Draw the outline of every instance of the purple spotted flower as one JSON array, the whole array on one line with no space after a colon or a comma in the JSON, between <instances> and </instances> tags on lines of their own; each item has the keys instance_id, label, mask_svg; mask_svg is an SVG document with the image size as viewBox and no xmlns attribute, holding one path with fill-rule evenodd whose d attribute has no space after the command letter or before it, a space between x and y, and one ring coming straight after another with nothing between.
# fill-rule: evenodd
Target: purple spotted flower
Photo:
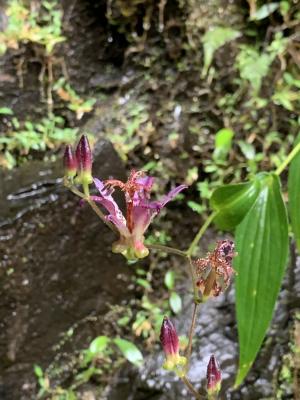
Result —
<instances>
[{"instance_id":1,"label":"purple spotted flower","mask_svg":"<svg viewBox=\"0 0 300 400\"><path fill-rule=\"evenodd\" d=\"M129 259L144 258L150 253L144 243L144 234L153 219L167 203L173 199L178 194L188 186L181 185L173 189L161 199L157 201L150 201L150 194L155 178L147 176L142 171L132 171L127 182L112 179L103 182L94 177L94 183L99 192L98 196L91 196L91 199L99 203L108 211L107 220L114 224L120 235L120 239L113 244L113 252L122 254ZM113 199L112 194L115 188L119 188L125 193L126 209L126 216L124 216L117 204Z\"/></svg>"},{"instance_id":2,"label":"purple spotted flower","mask_svg":"<svg viewBox=\"0 0 300 400\"><path fill-rule=\"evenodd\" d=\"M232 261L234 256L236 255L233 241L229 240L221 240L223 241L218 241L215 249L212 253L208 253L206 257L195 260L193 262L197 279L197 285L202 295L204 300L212 296L217 297L227 289L230 283L231 277L233 275L234 271L232 267Z\"/></svg>"}]
</instances>

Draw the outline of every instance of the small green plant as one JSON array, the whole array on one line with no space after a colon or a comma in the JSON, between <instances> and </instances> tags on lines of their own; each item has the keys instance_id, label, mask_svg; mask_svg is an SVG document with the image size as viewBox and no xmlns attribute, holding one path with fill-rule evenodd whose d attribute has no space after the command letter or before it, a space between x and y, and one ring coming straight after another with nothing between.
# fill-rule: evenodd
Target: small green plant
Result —
<instances>
[{"instance_id":1,"label":"small green plant","mask_svg":"<svg viewBox=\"0 0 300 400\"><path fill-rule=\"evenodd\" d=\"M61 99L67 103L67 107L72 111L75 112L77 120L81 119L85 113L88 113L92 111L94 106L96 102L96 98L90 98L85 100L79 96L76 92L71 86L64 78L60 78L54 85L53 89Z\"/></svg>"},{"instance_id":2,"label":"small green plant","mask_svg":"<svg viewBox=\"0 0 300 400\"><path fill-rule=\"evenodd\" d=\"M52 115L51 118L44 118L38 122L25 121L23 124L15 116L11 120L11 128L4 134L6 135L0 137L0 150L2 153L2 158L0 155L0 165L9 169L15 166L25 158L30 156L32 151L45 152L46 149L52 149L57 148L63 144L70 143L75 139L77 133L77 129L65 127L65 120L61 117Z\"/></svg>"},{"instance_id":3,"label":"small green plant","mask_svg":"<svg viewBox=\"0 0 300 400\"><path fill-rule=\"evenodd\" d=\"M204 64L202 72L202 77L205 77L211 65L215 51L223 46L230 41L234 40L240 36L240 32L229 27L214 27L210 29L203 35L202 39L204 51Z\"/></svg>"},{"instance_id":4,"label":"small green plant","mask_svg":"<svg viewBox=\"0 0 300 400\"><path fill-rule=\"evenodd\" d=\"M21 43L27 43L29 42L43 46L46 54L48 56L52 55L55 47L59 43L63 42L65 39L62 33L62 13L58 6L58 2L54 0L42 0L40 8L40 12L32 10L28 7L24 1L20 0L10 0L6 11L8 18L8 24L5 30L0 33L0 37L1 45L0 49L3 54L8 48L18 48Z\"/></svg>"}]
</instances>

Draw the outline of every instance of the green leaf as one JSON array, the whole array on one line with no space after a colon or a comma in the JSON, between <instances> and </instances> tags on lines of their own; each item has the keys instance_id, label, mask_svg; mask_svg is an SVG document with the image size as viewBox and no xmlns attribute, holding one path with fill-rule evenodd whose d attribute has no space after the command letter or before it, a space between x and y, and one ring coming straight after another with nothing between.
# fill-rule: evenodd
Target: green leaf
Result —
<instances>
[{"instance_id":1,"label":"green leaf","mask_svg":"<svg viewBox=\"0 0 300 400\"><path fill-rule=\"evenodd\" d=\"M225 185L218 188L214 191L211 197L210 202L212 209L218 212L217 216L215 217L214 222L221 230L233 230L242 220L252 206L258 196L260 185L260 181L256 178L254 181L246 183L240 184Z\"/></svg>"},{"instance_id":2,"label":"green leaf","mask_svg":"<svg viewBox=\"0 0 300 400\"><path fill-rule=\"evenodd\" d=\"M137 284L145 288L146 289L151 289L151 287L150 283L146 280L141 278L137 278L136 281Z\"/></svg>"},{"instance_id":3,"label":"green leaf","mask_svg":"<svg viewBox=\"0 0 300 400\"><path fill-rule=\"evenodd\" d=\"M238 255L235 259L234 265L237 272L236 281L236 306L240 353L239 358L239 368L236 380L236 386L240 385L246 376L253 363L260 348L272 318L276 300L279 292L287 261L288 249L288 224L286 210L281 194L279 178L274 174L261 174L261 190L253 206L236 230L235 238Z\"/></svg>"},{"instance_id":4,"label":"green leaf","mask_svg":"<svg viewBox=\"0 0 300 400\"><path fill-rule=\"evenodd\" d=\"M38 365L35 364L34 367L34 371L35 375L39 378L42 378L44 374L43 373L42 368Z\"/></svg>"},{"instance_id":5,"label":"green leaf","mask_svg":"<svg viewBox=\"0 0 300 400\"><path fill-rule=\"evenodd\" d=\"M205 209L205 206L201 204L197 203L193 201L188 201L187 204L194 212L196 212L201 215Z\"/></svg>"},{"instance_id":6,"label":"green leaf","mask_svg":"<svg viewBox=\"0 0 300 400\"><path fill-rule=\"evenodd\" d=\"M171 270L169 270L165 275L164 282L166 287L170 290L172 290L174 288L175 280L175 272Z\"/></svg>"},{"instance_id":7,"label":"green leaf","mask_svg":"<svg viewBox=\"0 0 300 400\"><path fill-rule=\"evenodd\" d=\"M217 160L225 160L232 146L232 141L234 134L232 130L227 128L223 128L216 133L215 140L215 147L213 155L213 158Z\"/></svg>"},{"instance_id":8,"label":"green leaf","mask_svg":"<svg viewBox=\"0 0 300 400\"><path fill-rule=\"evenodd\" d=\"M289 213L291 222L292 230L294 234L297 246L298 252L300 252L300 152L294 158L291 163L289 168L288 181ZM300 133L296 139L295 146L300 142Z\"/></svg>"},{"instance_id":9,"label":"green leaf","mask_svg":"<svg viewBox=\"0 0 300 400\"><path fill-rule=\"evenodd\" d=\"M0 107L0 114L5 115L13 115L13 110L11 108L5 107Z\"/></svg>"},{"instance_id":10,"label":"green leaf","mask_svg":"<svg viewBox=\"0 0 300 400\"><path fill-rule=\"evenodd\" d=\"M265 4L261 7L258 9L251 15L250 20L261 20L267 17L272 14L275 10L279 8L280 4L281 3L277 3L273 2L274 3L269 3Z\"/></svg>"},{"instance_id":11,"label":"green leaf","mask_svg":"<svg viewBox=\"0 0 300 400\"><path fill-rule=\"evenodd\" d=\"M169 303L172 310L175 314L178 314L182 309L182 302L181 298L176 292L172 292L169 299Z\"/></svg>"},{"instance_id":12,"label":"green leaf","mask_svg":"<svg viewBox=\"0 0 300 400\"><path fill-rule=\"evenodd\" d=\"M139 349L132 343L131 342L124 339L119 338L115 338L117 339L114 339L114 342L120 350L126 359L133 364L139 366L141 365L143 360L143 356Z\"/></svg>"},{"instance_id":13,"label":"green leaf","mask_svg":"<svg viewBox=\"0 0 300 400\"><path fill-rule=\"evenodd\" d=\"M106 336L98 336L92 341L89 347L89 351L93 354L98 354L104 351L111 339Z\"/></svg>"},{"instance_id":14,"label":"green leaf","mask_svg":"<svg viewBox=\"0 0 300 400\"><path fill-rule=\"evenodd\" d=\"M253 93L257 96L261 86L263 78L268 74L270 65L274 59L274 55L267 53L261 53L255 48L250 46L244 45L240 45L240 51L236 59L236 65L240 72L241 79L249 82L253 89Z\"/></svg>"},{"instance_id":15,"label":"green leaf","mask_svg":"<svg viewBox=\"0 0 300 400\"><path fill-rule=\"evenodd\" d=\"M204 48L204 64L202 72L202 78L206 75L211 64L213 58L214 52L228 42L235 39L240 36L240 32L235 30L230 27L214 27L209 30L203 35L202 40Z\"/></svg>"}]
</instances>

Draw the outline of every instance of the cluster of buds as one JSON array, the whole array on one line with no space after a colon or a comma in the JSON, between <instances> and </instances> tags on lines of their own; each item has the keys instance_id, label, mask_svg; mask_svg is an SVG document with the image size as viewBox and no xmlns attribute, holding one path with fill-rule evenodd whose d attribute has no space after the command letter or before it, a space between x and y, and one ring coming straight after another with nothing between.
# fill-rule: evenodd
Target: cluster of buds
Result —
<instances>
[{"instance_id":1,"label":"cluster of buds","mask_svg":"<svg viewBox=\"0 0 300 400\"><path fill-rule=\"evenodd\" d=\"M179 351L179 339L175 328L173 324L169 318L165 316L162 323L160 335L160 339L166 358L166 360L163 367L168 370L172 370L180 374L181 368L186 365L187 361L186 357L180 356Z\"/></svg>"},{"instance_id":2,"label":"cluster of buds","mask_svg":"<svg viewBox=\"0 0 300 400\"><path fill-rule=\"evenodd\" d=\"M214 296L218 296L228 288L232 274L234 273L232 266L232 262L233 258L236 254L234 250L235 248L233 241L228 240L217 241L217 245L215 249L212 253L208 253L206 257L195 260L193 262L197 279L197 285L202 295L204 301L208 298Z\"/></svg>"},{"instance_id":3,"label":"cluster of buds","mask_svg":"<svg viewBox=\"0 0 300 400\"><path fill-rule=\"evenodd\" d=\"M74 154L71 145L66 146L63 160L65 177L68 179L74 180L75 177L75 183L81 184L85 188L93 182L92 173L92 154L91 150L87 136L82 135L79 141Z\"/></svg>"}]
</instances>

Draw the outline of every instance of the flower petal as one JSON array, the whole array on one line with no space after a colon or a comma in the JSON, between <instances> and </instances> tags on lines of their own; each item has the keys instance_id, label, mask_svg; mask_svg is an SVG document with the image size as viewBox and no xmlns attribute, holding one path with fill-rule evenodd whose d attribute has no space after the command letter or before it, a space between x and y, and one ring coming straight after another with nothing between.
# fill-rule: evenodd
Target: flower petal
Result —
<instances>
[{"instance_id":1,"label":"flower petal","mask_svg":"<svg viewBox=\"0 0 300 400\"><path fill-rule=\"evenodd\" d=\"M154 178L150 176L145 176L136 179L136 182L143 187L143 189L149 192L151 191L154 182Z\"/></svg>"},{"instance_id":2,"label":"flower petal","mask_svg":"<svg viewBox=\"0 0 300 400\"><path fill-rule=\"evenodd\" d=\"M98 179L94 177L94 183L100 194L100 196L91 196L91 200L98 202L104 206L111 216L119 220L121 224L123 224L126 228L126 221L122 213L117 204L113 198L111 194L105 187L104 183Z\"/></svg>"},{"instance_id":3,"label":"flower petal","mask_svg":"<svg viewBox=\"0 0 300 400\"><path fill-rule=\"evenodd\" d=\"M161 204L161 208L163 207L170 201L175 197L183 190L189 187L183 183L182 185L180 185L171 190L168 194L163 197L159 202Z\"/></svg>"},{"instance_id":4,"label":"flower petal","mask_svg":"<svg viewBox=\"0 0 300 400\"><path fill-rule=\"evenodd\" d=\"M107 220L113 223L117 228L121 236L125 237L126 238L130 237L131 235L125 223L123 223L120 219L115 216L110 214L111 215L106 216Z\"/></svg>"},{"instance_id":5,"label":"flower petal","mask_svg":"<svg viewBox=\"0 0 300 400\"><path fill-rule=\"evenodd\" d=\"M136 240L142 240L144 233L148 227L151 222L153 213L154 212L150 209L141 205L138 205L133 207L132 215L133 217L133 234Z\"/></svg>"}]
</instances>

